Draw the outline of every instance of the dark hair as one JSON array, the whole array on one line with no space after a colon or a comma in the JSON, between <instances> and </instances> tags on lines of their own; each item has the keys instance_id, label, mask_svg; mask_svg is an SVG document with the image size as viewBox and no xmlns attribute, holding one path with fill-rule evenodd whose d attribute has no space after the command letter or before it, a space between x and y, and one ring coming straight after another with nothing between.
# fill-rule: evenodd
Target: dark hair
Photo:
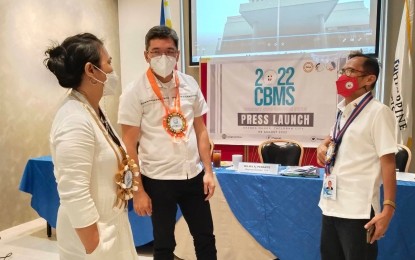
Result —
<instances>
[{"instance_id":1,"label":"dark hair","mask_svg":"<svg viewBox=\"0 0 415 260\"><path fill-rule=\"evenodd\" d=\"M147 33L145 37L145 46L146 50L148 50L150 43L151 40L156 39L172 39L174 43L176 48L178 49L178 43L179 39L177 35L176 31L166 26L160 26L162 25L158 26L155 26L150 29Z\"/></svg>"},{"instance_id":2,"label":"dark hair","mask_svg":"<svg viewBox=\"0 0 415 260\"><path fill-rule=\"evenodd\" d=\"M66 38L61 45L56 43L45 51L46 58L44 60L44 64L57 78L61 86L65 88L73 88L75 89L80 85L84 71L85 63L90 62L98 67L100 63L100 52L103 45L103 42L94 35L90 33L82 33L84 34L79 34Z\"/></svg>"},{"instance_id":3,"label":"dark hair","mask_svg":"<svg viewBox=\"0 0 415 260\"><path fill-rule=\"evenodd\" d=\"M361 57L364 58L363 67L365 73L369 75L374 75L376 76L376 80L375 81L372 85L372 89L374 88L379 74L380 69L378 61L374 58L364 54L359 51L355 51L357 52L351 52L348 57L349 59L357 57Z\"/></svg>"}]
</instances>

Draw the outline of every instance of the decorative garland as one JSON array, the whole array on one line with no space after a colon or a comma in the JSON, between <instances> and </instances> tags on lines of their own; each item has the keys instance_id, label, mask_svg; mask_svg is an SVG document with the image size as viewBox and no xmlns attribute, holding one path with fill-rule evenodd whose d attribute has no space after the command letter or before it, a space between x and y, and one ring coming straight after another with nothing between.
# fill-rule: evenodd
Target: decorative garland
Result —
<instances>
[{"instance_id":1,"label":"decorative garland","mask_svg":"<svg viewBox=\"0 0 415 260\"><path fill-rule=\"evenodd\" d=\"M103 122L99 119L95 111L88 105L79 98L76 94L77 93L85 98L82 94L76 91L72 91L71 96L78 100L83 106L93 117L99 127L103 133L107 141L111 147L114 151L117 159L119 169L115 175L115 182L117 185L117 189L116 193L117 197L117 201L115 203L114 209L119 208L126 208L130 199L133 198L133 191L137 191L138 189L139 182L134 179L139 176L140 172L139 166L135 162L134 160L130 158L122 146L117 144L114 138L118 140L116 141L119 143L118 139L112 131L112 129L107 121ZM121 152L122 160L120 160L120 154L117 152L115 147L118 147L119 151Z\"/></svg>"},{"instance_id":2,"label":"decorative garland","mask_svg":"<svg viewBox=\"0 0 415 260\"><path fill-rule=\"evenodd\" d=\"M179 86L180 84L178 76L176 72L174 74L175 85L176 93L176 97L174 103L174 107L170 108L166 105L158 83L156 81L156 77L149 67L146 74L150 84L155 94L158 98L163 106L165 110L165 115L163 118L162 123L163 127L170 136L173 137L174 142L180 142L181 139L187 141L186 138L187 122L185 117L181 111L180 100Z\"/></svg>"},{"instance_id":3,"label":"decorative garland","mask_svg":"<svg viewBox=\"0 0 415 260\"><path fill-rule=\"evenodd\" d=\"M129 157L121 146L120 149L123 154L123 160L121 166L120 164L120 169L115 176L115 182L117 185L117 200L116 207L119 208L123 207L127 207L129 201L133 196L133 191L138 191L138 187L139 183L134 177L138 177L140 173L139 167L134 160L129 158Z\"/></svg>"},{"instance_id":4,"label":"decorative garland","mask_svg":"<svg viewBox=\"0 0 415 260\"><path fill-rule=\"evenodd\" d=\"M181 138L185 137L187 128L187 124L186 120L183 115L179 112L173 110L163 118L163 126L167 132L167 133L173 137L176 137Z\"/></svg>"}]
</instances>

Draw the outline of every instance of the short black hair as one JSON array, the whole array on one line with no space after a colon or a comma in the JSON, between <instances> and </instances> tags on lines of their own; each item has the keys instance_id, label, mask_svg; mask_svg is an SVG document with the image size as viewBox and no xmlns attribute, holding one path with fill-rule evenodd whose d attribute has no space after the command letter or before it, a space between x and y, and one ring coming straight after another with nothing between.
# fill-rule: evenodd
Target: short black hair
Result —
<instances>
[{"instance_id":1,"label":"short black hair","mask_svg":"<svg viewBox=\"0 0 415 260\"><path fill-rule=\"evenodd\" d=\"M85 63L90 62L100 68L100 53L104 43L94 35L90 33L84 33L68 37L60 45L56 43L45 51L46 58L44 60L44 64L57 78L61 86L65 88L72 88L76 89L80 85L84 71Z\"/></svg>"},{"instance_id":2,"label":"short black hair","mask_svg":"<svg viewBox=\"0 0 415 260\"><path fill-rule=\"evenodd\" d=\"M379 63L376 59L369 56L360 52L353 52L349 54L349 59L357 57L361 57L365 59L365 60L363 63L363 68L367 74L371 75L375 75L376 77L376 79L379 75L380 68L379 67Z\"/></svg>"},{"instance_id":3,"label":"short black hair","mask_svg":"<svg viewBox=\"0 0 415 260\"><path fill-rule=\"evenodd\" d=\"M176 49L178 49L178 45L179 39L177 35L176 31L166 26L160 25L151 28L147 33L145 37L145 49L147 50L149 49L150 41L154 39L172 39L175 45Z\"/></svg>"},{"instance_id":4,"label":"short black hair","mask_svg":"<svg viewBox=\"0 0 415 260\"><path fill-rule=\"evenodd\" d=\"M379 62L374 58L363 53L359 51L354 51L349 54L348 59L354 58L357 57L361 57L365 59L363 63L363 68L365 73L369 75L374 75L376 76L376 80L375 81L372 85L372 89L374 89L375 85L379 75L380 69Z\"/></svg>"}]
</instances>

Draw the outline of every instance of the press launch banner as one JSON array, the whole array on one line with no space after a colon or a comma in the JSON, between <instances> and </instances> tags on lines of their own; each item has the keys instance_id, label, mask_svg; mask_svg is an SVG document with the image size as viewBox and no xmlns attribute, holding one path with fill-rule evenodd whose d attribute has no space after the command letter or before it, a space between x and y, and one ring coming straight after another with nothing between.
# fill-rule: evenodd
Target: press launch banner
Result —
<instances>
[{"instance_id":1,"label":"press launch banner","mask_svg":"<svg viewBox=\"0 0 415 260\"><path fill-rule=\"evenodd\" d=\"M294 54L268 56L206 59L207 65L207 99L210 110L207 116L207 125L210 137L216 144L247 145L257 145L263 141L273 138L282 139L294 139L302 142L305 147L316 147L329 133L335 121L337 104L337 95L335 82L338 74L338 68L343 66L346 60L347 53L337 53L324 55Z\"/></svg>"}]
</instances>

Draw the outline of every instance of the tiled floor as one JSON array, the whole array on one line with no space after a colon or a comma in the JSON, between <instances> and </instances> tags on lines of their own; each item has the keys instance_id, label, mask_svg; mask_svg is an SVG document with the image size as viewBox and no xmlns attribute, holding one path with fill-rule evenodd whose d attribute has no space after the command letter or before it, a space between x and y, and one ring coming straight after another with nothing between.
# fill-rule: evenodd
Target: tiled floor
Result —
<instances>
[{"instance_id":1,"label":"tiled floor","mask_svg":"<svg viewBox=\"0 0 415 260\"><path fill-rule=\"evenodd\" d=\"M13 260L59 260L58 252L54 230L53 230L51 239L46 236L46 221L40 218L35 220L0 232L0 259ZM151 247L147 246L144 246L137 249L139 260L153 260ZM13 253L9 258L4 258L8 253Z\"/></svg>"}]
</instances>

